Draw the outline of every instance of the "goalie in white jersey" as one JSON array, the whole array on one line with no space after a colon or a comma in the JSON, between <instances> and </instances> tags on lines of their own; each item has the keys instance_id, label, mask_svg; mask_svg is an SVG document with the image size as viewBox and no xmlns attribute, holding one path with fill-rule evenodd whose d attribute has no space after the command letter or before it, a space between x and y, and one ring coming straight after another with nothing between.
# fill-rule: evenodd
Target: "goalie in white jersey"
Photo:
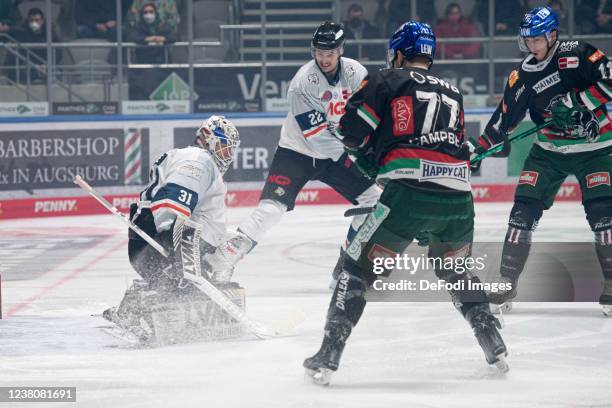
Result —
<instances>
[{"instance_id":1,"label":"goalie in white jersey","mask_svg":"<svg viewBox=\"0 0 612 408\"><path fill-rule=\"evenodd\" d=\"M131 206L130 219L165 248L171 254L167 259L130 230L128 249L130 263L143 280L137 280L126 293L119 307L106 310L103 316L144 340L158 335L153 316L157 307L161 306L168 310L168 304L181 305L189 304L192 311L194 302L207 300L203 294L183 278L184 271L209 278L210 268L203 258L226 240L226 210L225 203L226 187L222 176L230 166L239 143L239 133L230 121L220 116L211 116L197 131L194 146L171 150L161 156L151 168L149 185L140 193L140 200Z\"/></svg>"},{"instance_id":2,"label":"goalie in white jersey","mask_svg":"<svg viewBox=\"0 0 612 408\"><path fill-rule=\"evenodd\" d=\"M256 245L266 231L279 221L284 213L293 209L297 195L309 180L318 180L330 186L353 204L366 207L373 206L379 198L381 191L374 181L365 177L344 151L343 145L328 129L336 125L344 113L344 106L351 95L357 91L367 74L367 70L355 60L342 57L344 38L343 25L326 21L315 31L312 41L312 60L301 67L291 81L288 92L290 110L282 127L280 139L257 209L240 225L236 236L218 248L211 262L215 273L214 278L218 281L229 280L235 264ZM347 236L349 241L365 219L365 215L355 215ZM338 271L343 259L343 250L335 270Z\"/></svg>"}]
</instances>

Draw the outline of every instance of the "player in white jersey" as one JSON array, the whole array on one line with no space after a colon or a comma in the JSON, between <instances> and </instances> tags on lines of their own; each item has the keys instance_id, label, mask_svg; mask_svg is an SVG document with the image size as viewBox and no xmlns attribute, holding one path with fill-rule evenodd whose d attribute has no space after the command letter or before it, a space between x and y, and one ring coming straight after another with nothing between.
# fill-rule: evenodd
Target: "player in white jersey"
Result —
<instances>
[{"instance_id":1,"label":"player in white jersey","mask_svg":"<svg viewBox=\"0 0 612 408\"><path fill-rule=\"evenodd\" d=\"M259 242L264 233L279 221L284 213L293 209L297 195L309 180L318 180L330 186L353 204L366 207L374 205L382 192L374 181L365 177L345 153L342 144L328 129L336 125L344 113L344 107L349 97L358 90L367 73L366 69L355 60L342 57L344 38L343 25L331 22L325 22L319 26L315 32L311 43L313 60L302 66L291 81L288 92L290 109L281 130L281 136L258 206L247 219L239 225L237 235L218 248L211 262L217 281L227 281L232 274L234 265ZM355 215L346 238L350 240L365 218L365 215ZM338 267L344 257L342 249Z\"/></svg>"},{"instance_id":2,"label":"player in white jersey","mask_svg":"<svg viewBox=\"0 0 612 408\"><path fill-rule=\"evenodd\" d=\"M130 219L165 248L171 255L166 259L130 229L129 235L128 254L131 265L144 280L137 280L126 293L119 307L106 310L103 316L140 337L150 337L154 328L151 319L151 311L162 304L166 309L168 303L187 303L204 299L203 295L187 281L183 279L184 271L209 278L210 268L204 259L205 255L213 253L216 247L226 240L226 212L225 201L226 187L222 176L230 166L239 143L239 133L230 121L220 116L211 116L197 131L194 146L171 150L161 156L151 168L149 185L142 191L139 201L131 206Z\"/></svg>"}]
</instances>

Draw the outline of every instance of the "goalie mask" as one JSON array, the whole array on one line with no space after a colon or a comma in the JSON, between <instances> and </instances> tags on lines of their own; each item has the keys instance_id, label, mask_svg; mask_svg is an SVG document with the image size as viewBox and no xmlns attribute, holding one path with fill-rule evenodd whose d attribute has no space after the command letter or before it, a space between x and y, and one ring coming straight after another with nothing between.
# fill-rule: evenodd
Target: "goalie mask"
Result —
<instances>
[{"instance_id":1,"label":"goalie mask","mask_svg":"<svg viewBox=\"0 0 612 408\"><path fill-rule=\"evenodd\" d=\"M213 115L200 126L196 133L196 137L195 144L200 147L209 151L222 174L226 172L233 160L236 151L240 143L238 130L229 120L222 116Z\"/></svg>"}]
</instances>

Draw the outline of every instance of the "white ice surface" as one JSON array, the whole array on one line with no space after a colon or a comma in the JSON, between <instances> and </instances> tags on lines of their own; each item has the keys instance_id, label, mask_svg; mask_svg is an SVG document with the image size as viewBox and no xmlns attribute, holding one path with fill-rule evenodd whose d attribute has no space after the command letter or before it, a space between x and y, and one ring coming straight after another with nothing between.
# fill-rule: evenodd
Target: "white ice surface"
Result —
<instances>
[{"instance_id":1,"label":"white ice surface","mask_svg":"<svg viewBox=\"0 0 612 408\"><path fill-rule=\"evenodd\" d=\"M612 407L612 319L603 318L596 303L522 303L506 316L506 328L502 331L511 354L508 359L512 371L503 376L487 366L468 325L449 303L370 303L349 341L340 368L328 389L305 382L301 362L318 349L330 294L326 286L348 223L342 216L345 206L303 206L290 213L269 233L252 254L240 264L235 277L247 290L247 311L258 320L272 322L298 309L307 316L292 336L266 341L250 338L148 349L126 349L97 327L106 324L100 317L89 316L118 303L134 275L128 263L124 225L110 216L74 217L0 222L0 237L9 240L97 236L98 241L36 279L3 281L3 307L6 319L0 321L0 386L54 385L77 386L78 407L331 407L335 408L354 407L488 407L503 408ZM558 203L545 215L536 234L536 240L589 241L593 238L579 203ZM477 204L476 241L502 241L510 204ZM19 262L19 257L45 265L46 260L37 253L4 248L0 250L0 263ZM230 223L235 226L251 209L230 209ZM15 408L41 404L9 404Z\"/></svg>"}]
</instances>

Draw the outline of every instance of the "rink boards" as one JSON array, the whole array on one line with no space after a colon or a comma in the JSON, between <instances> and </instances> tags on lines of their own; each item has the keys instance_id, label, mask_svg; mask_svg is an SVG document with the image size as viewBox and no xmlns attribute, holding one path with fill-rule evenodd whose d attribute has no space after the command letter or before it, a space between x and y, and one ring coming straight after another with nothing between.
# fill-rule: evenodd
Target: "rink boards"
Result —
<instances>
[{"instance_id":1,"label":"rink boards","mask_svg":"<svg viewBox=\"0 0 612 408\"><path fill-rule=\"evenodd\" d=\"M183 147L192 143L195 131L207 115L168 115L163 117L158 116L82 117L63 117L4 119L0 132L0 219L52 216L100 214L106 211L70 182L74 175L79 174L123 211L127 210L147 180L150 166L164 152L175 147ZM256 204L277 144L284 116L280 114L228 114L240 130L242 143L232 167L226 175L229 193L226 199L228 206L250 206ZM513 146L511 157L484 160L480 173L472 175L473 193L476 202L500 202L512 200L519 173L533 140L526 140ZM345 204L344 199L321 183L316 182L308 184L298 197L297 204ZM480 134L491 114L491 110L466 111L466 133L471 136ZM570 178L559 192L557 200L574 201L580 200L580 192L575 179ZM521 131L533 125L525 121L516 130Z\"/></svg>"}]
</instances>

